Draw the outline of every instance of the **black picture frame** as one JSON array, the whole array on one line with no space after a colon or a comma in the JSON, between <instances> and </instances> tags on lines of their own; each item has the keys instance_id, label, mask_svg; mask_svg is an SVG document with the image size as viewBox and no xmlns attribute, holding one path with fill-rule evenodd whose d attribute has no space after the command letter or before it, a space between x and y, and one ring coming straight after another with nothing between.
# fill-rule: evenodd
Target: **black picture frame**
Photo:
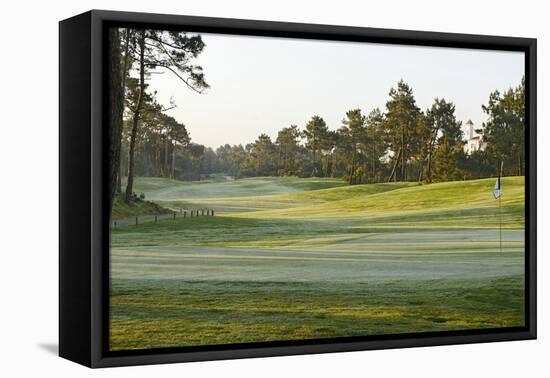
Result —
<instances>
[{"instance_id":1,"label":"black picture frame","mask_svg":"<svg viewBox=\"0 0 550 378\"><path fill-rule=\"evenodd\" d=\"M59 356L90 367L101 367L289 355L456 344L536 339L536 86L537 39L336 26L199 17L93 10L60 22L59 31L59 229ZM107 28L115 25L205 32L226 34L383 43L392 44L514 51L525 52L526 118L526 182L525 327L461 331L403 334L388 336L351 337L325 340L259 343L118 352L109 352L105 346L108 336L109 249L107 167L108 149L105 108Z\"/></svg>"}]
</instances>

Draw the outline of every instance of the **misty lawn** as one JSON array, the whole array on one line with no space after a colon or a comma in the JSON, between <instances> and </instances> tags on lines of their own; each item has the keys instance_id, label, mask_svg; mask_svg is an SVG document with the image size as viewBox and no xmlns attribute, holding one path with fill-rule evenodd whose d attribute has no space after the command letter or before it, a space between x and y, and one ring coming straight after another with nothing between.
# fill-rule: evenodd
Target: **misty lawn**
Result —
<instances>
[{"instance_id":1,"label":"misty lawn","mask_svg":"<svg viewBox=\"0 0 550 378\"><path fill-rule=\"evenodd\" d=\"M215 217L183 218L111 230L111 307L110 348L115 350L283 340L296 340L352 336L522 326L524 322L524 186L522 177L503 179L502 210L492 196L493 179L423 185L401 183L343 186L336 180L284 178L262 178L191 183L181 183L163 179L138 178L136 185L151 199L164 206L184 209L202 206L218 209ZM504 246L500 249L498 227L502 217Z\"/></svg>"}]
</instances>

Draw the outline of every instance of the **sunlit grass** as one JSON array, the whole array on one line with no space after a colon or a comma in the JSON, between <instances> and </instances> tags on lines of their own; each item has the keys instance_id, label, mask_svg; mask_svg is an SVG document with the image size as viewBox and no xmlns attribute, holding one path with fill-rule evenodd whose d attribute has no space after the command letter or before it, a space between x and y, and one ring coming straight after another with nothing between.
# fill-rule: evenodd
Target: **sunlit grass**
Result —
<instances>
[{"instance_id":1,"label":"sunlit grass","mask_svg":"<svg viewBox=\"0 0 550 378\"><path fill-rule=\"evenodd\" d=\"M369 283L351 285L318 283L284 283L272 282L257 284L250 282L182 282L174 283L127 281L115 282L111 294L111 346L113 350L268 341L305 339L418 332L522 326L523 322L523 283L520 276L506 279L482 280L450 280L420 281L413 285L407 282Z\"/></svg>"}]
</instances>

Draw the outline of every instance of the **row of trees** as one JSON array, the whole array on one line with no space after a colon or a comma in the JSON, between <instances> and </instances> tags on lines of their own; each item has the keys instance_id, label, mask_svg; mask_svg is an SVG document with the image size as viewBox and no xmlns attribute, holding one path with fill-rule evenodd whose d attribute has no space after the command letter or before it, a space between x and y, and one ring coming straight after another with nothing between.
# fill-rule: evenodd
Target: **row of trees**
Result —
<instances>
[{"instance_id":1,"label":"row of trees","mask_svg":"<svg viewBox=\"0 0 550 378\"><path fill-rule=\"evenodd\" d=\"M346 178L349 184L395 181L419 181L426 182L460 180L492 176L499 173L500 164L504 162L504 175L522 175L524 171L524 84L523 79L520 85L501 94L497 91L491 94L488 103L482 107L488 118L483 129L482 138L487 147L469 155L465 154L461 122L456 119L454 104L443 99L436 99L429 109L422 111L416 104L412 89L403 80L390 90L385 112L375 108L365 116L359 108L347 111L338 130L331 130L321 116L314 115L302 130L296 124L280 129L275 140L262 133L254 142L246 145L222 146L215 150L203 147L205 162L199 158L201 164L185 165L188 154L182 149L176 168L181 164L181 171L177 171L176 178L197 178L200 173L224 172L237 177L265 176L338 177Z\"/></svg>"},{"instance_id":2,"label":"row of trees","mask_svg":"<svg viewBox=\"0 0 550 378\"><path fill-rule=\"evenodd\" d=\"M133 181L136 174L136 156L140 144L155 143L164 145L163 170L168 170L168 152L172 149L171 173L174 177L175 165L174 149L180 145L185 148L190 142L187 131L183 125L164 113L168 109L161 106L155 99L156 92L149 91L146 81L157 69L170 72L181 82L195 92L200 93L208 87L201 66L193 63L205 46L200 35L193 35L183 32L151 30L147 29L111 28L109 32L109 72L110 172L111 204L117 190L122 192L121 177L126 172L127 180L124 196L126 203L133 199ZM121 172L121 166L123 143L126 148L127 163L125 172Z\"/></svg>"},{"instance_id":3,"label":"row of trees","mask_svg":"<svg viewBox=\"0 0 550 378\"><path fill-rule=\"evenodd\" d=\"M331 177L345 178L349 184L395 181L444 181L493 176L503 160L506 175L521 175L524 171L524 135L525 131L524 82L502 94L495 90L483 107L488 119L483 128L483 138L487 145L486 149L466 156L462 139L462 123L456 119L454 103L436 98L430 108L423 111L417 106L412 88L402 80L390 91L384 111L376 109L365 115L359 108L347 111L338 130L331 130L321 116L315 114L301 130L296 124L282 128L274 141L267 134L260 134L255 141L246 145L224 145L215 150L192 142L187 127L166 113L176 104L165 107L156 101L156 92L149 89L147 79L159 68L172 74L191 90L201 94L208 87L201 67L192 63L205 47L200 36L179 32L121 29L111 29L110 55L111 179L112 197L118 191L129 202L132 198L134 176L157 176L188 180L196 180L213 173L222 173L236 177L270 176ZM127 176L125 189L120 179Z\"/></svg>"}]
</instances>

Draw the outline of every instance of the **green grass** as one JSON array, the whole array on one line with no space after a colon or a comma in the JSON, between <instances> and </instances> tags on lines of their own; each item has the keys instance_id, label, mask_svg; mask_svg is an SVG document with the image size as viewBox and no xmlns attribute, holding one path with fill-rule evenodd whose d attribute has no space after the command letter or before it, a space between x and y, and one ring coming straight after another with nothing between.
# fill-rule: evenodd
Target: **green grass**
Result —
<instances>
[{"instance_id":1,"label":"green grass","mask_svg":"<svg viewBox=\"0 0 550 378\"><path fill-rule=\"evenodd\" d=\"M339 179L308 178L304 179L293 177L269 177L249 178L233 180L229 178L225 180L219 177L198 181L180 181L161 178L145 178L137 177L133 188L136 193L144 193L147 199L154 200L185 200L199 198L232 197L247 196L259 196L308 190L315 190L345 186L345 182Z\"/></svg>"},{"instance_id":2,"label":"green grass","mask_svg":"<svg viewBox=\"0 0 550 378\"><path fill-rule=\"evenodd\" d=\"M425 280L413 286L403 281L376 283L346 284L269 282L256 284L246 281L228 284L222 281L129 281L115 282L112 291L112 307L111 348L116 350L266 341L306 339L415 332L490 328L515 326L523 322L523 290L521 277L515 276L505 279L475 280Z\"/></svg>"},{"instance_id":3,"label":"green grass","mask_svg":"<svg viewBox=\"0 0 550 378\"><path fill-rule=\"evenodd\" d=\"M417 185L416 183L389 183L385 184L359 185L354 186L334 187L327 189L323 189L324 185L317 185L317 189L297 192L290 192L278 194L246 196L234 197L231 191L222 196L218 197L207 197L173 200L158 200L159 204L175 208L188 208L186 209L207 207L216 209L221 214L228 213L249 212L263 210L282 209L286 209L313 205L365 196ZM308 185L313 182L318 183L320 179L313 181L308 181ZM333 185L332 179L327 184ZM238 181L235 185L240 185ZM294 184L294 188L299 186Z\"/></svg>"},{"instance_id":4,"label":"green grass","mask_svg":"<svg viewBox=\"0 0 550 378\"><path fill-rule=\"evenodd\" d=\"M139 190L163 206L189 208L206 207L216 209L215 217L182 218L113 229L111 235L111 349L125 349L364 335L523 326L524 216L524 186L522 177L502 178L503 194L501 211L491 193L494 179L421 185L406 183L346 186L336 180L284 178L260 178L229 181L216 177L205 182L183 183L163 179L137 178ZM498 228L502 218L503 246L501 253Z\"/></svg>"},{"instance_id":5,"label":"green grass","mask_svg":"<svg viewBox=\"0 0 550 378\"><path fill-rule=\"evenodd\" d=\"M360 195L348 195L346 188L334 190L329 193L315 193L319 199L324 195L330 194L329 200L313 206L309 204L288 209L281 209L257 212L250 214L237 214L233 216L243 216L259 218L288 218L292 219L301 218L315 219L322 218L375 217L390 217L396 215L407 217L413 214L419 214L446 211L458 212L475 209L481 212L489 211L492 215L497 208L497 203L493 198L491 193L494 183L494 179L451 182L417 186L405 186L395 190L368 191L369 185L359 185L355 192ZM506 194L502 200L502 205L505 211L520 214L523 208L524 200L524 181L523 177L502 178L502 184L506 189Z\"/></svg>"},{"instance_id":6,"label":"green grass","mask_svg":"<svg viewBox=\"0 0 550 378\"><path fill-rule=\"evenodd\" d=\"M134 216L145 215L149 215L166 214L170 212L169 210L163 207L156 203L150 201L144 200L133 202L130 204L125 203L123 199L119 196L115 196L112 209L112 219L116 220L128 218Z\"/></svg>"},{"instance_id":7,"label":"green grass","mask_svg":"<svg viewBox=\"0 0 550 378\"><path fill-rule=\"evenodd\" d=\"M391 232L411 230L440 230L491 229L499 227L501 220L504 228L519 229L524 227L523 198L523 178L503 178L505 193L500 211L497 201L492 198L491 190L494 179L446 183L419 186L407 183L363 185L303 192L240 198L218 198L208 199L195 206L213 208L218 215L214 217L204 217L169 220L156 224L149 223L128 228L113 230L113 246L162 245L211 245L231 247L251 246L250 248L288 246L308 240L344 235L357 235L376 232ZM224 211L227 201L232 201L236 207L244 207L244 203L253 203L247 206L256 209L239 213ZM177 207L177 201L159 201L166 206Z\"/></svg>"}]
</instances>

